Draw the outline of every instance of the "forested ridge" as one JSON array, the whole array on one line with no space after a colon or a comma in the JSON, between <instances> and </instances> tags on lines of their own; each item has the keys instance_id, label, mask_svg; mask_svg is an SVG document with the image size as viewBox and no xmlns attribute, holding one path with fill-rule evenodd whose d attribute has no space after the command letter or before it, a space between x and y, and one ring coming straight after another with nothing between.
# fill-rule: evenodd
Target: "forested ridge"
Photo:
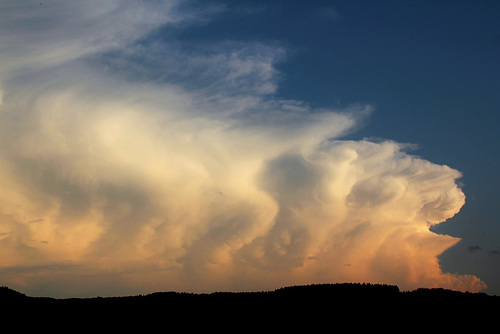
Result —
<instances>
[{"instance_id":1,"label":"forested ridge","mask_svg":"<svg viewBox=\"0 0 500 334\"><path fill-rule=\"evenodd\" d=\"M142 295L103 297L98 296L90 298L68 298L32 297L4 286L0 287L0 304L19 303L23 304L52 305L76 305L121 304L125 305L139 304L143 305L174 302L182 302L229 301L233 302L244 301L251 301L274 302L295 300L300 301L343 300L387 300L410 301L437 300L470 301L496 303L500 303L500 296L489 295L485 293L479 293L463 292L440 288L421 288L410 291L402 291L395 285L360 283L340 283L336 284L318 284L289 286L270 291L244 292L228 292L194 293L169 291L165 292L158 292Z\"/></svg>"},{"instance_id":2,"label":"forested ridge","mask_svg":"<svg viewBox=\"0 0 500 334\"><path fill-rule=\"evenodd\" d=\"M192 293L168 291L142 295L109 297L71 298L31 297L7 287L0 287L0 308L4 319L12 322L15 318L17 324L37 329L38 324L50 324L66 331L71 324L76 324L78 328L92 330L96 328L114 330L118 328L154 331L166 323L179 324L189 329L205 330L211 328L233 332L259 332L265 328L283 331L292 331L316 332L334 324L349 324L359 329L387 328L391 327L399 331L402 323L423 328L430 325L448 329L453 326L459 330L465 324L474 326L478 323L483 326L495 323L500 309L500 297L479 293L460 292L443 289L419 289L412 291L401 291L396 285L350 284L323 284L285 287L271 291L249 292L234 292Z\"/></svg>"}]
</instances>

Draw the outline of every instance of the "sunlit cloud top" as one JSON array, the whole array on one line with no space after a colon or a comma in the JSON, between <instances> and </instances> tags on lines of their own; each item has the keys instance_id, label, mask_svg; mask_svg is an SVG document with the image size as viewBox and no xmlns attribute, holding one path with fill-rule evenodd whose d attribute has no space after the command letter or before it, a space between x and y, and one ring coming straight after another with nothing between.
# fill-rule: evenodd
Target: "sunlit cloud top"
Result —
<instances>
[{"instance_id":1,"label":"sunlit cloud top","mask_svg":"<svg viewBox=\"0 0 500 334\"><path fill-rule=\"evenodd\" d=\"M456 215L466 198L455 182L462 174L447 166L437 165L410 154L410 146L392 141L348 141L341 138L364 124L374 108L361 104L337 108L313 108L305 101L282 99L276 95L281 75L274 64L286 60L287 48L255 42L223 41L219 43L188 45L164 32L209 20L224 7L210 6L195 10L194 4L177 1L46 1L0 2L0 84L2 95L0 120L0 282L35 294L60 296L137 293L165 290L196 291L270 289L286 285L352 281L397 284L403 288L439 286L475 292L486 287L476 276L443 274L436 257L459 240L452 237L433 233L428 228Z\"/></svg>"}]
</instances>

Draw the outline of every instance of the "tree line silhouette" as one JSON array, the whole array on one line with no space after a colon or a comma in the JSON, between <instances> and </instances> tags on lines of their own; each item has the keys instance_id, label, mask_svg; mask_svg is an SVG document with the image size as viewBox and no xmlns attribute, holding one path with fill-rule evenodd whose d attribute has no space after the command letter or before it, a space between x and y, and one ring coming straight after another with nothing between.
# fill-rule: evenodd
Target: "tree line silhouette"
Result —
<instances>
[{"instance_id":1,"label":"tree line silhouette","mask_svg":"<svg viewBox=\"0 0 500 334\"><path fill-rule=\"evenodd\" d=\"M441 316L441 326L447 330L452 322L459 328L462 323L480 320L482 325L488 324L488 319L496 321L500 306L500 297L479 293L461 292L443 289L429 289L423 288L412 291L402 291L395 285L356 283L318 284L282 287L273 291L193 293L168 291L141 295L108 297L72 298L32 297L6 287L0 287L0 306L4 320L23 319L17 323L22 325L29 321L34 324L51 322L54 326L64 324L63 329L69 328L70 324L77 324L78 328L85 326L89 330L100 329L117 330L117 328L153 331L165 324L180 324L186 329L226 328L233 332L260 331L267 327L282 331L293 331L317 332L328 326L339 324L348 324L357 328L368 329L392 326L399 330L401 323L424 327L432 323L435 328L435 315ZM239 326L237 330L232 326Z\"/></svg>"},{"instance_id":2,"label":"tree line silhouette","mask_svg":"<svg viewBox=\"0 0 500 334\"><path fill-rule=\"evenodd\" d=\"M106 297L76 298L31 297L5 286L0 287L0 305L12 305L16 304L46 306L119 305L156 305L164 303L199 302L215 302L219 301L238 302L306 302L328 300L346 301L345 300L357 301L361 300L368 301L429 302L443 301L456 302L467 301L495 303L497 306L500 301L500 296L489 295L483 292L477 293L463 292L440 288L421 288L411 291L402 291L395 285L360 283L338 283L334 284L318 284L289 286L269 291L245 292L229 292L195 293L169 291L165 292L156 292L144 295Z\"/></svg>"},{"instance_id":3,"label":"tree line silhouette","mask_svg":"<svg viewBox=\"0 0 500 334\"><path fill-rule=\"evenodd\" d=\"M443 330L460 329L466 324L478 329L496 321L500 306L500 297L479 293L461 292L443 289L429 289L423 288L412 291L402 291L395 285L356 283L318 284L282 287L273 291L193 293L171 291L131 296L79 298L32 297L6 287L0 287L0 306L3 322L16 324L18 330L31 324L33 329L40 329L45 325L52 329L73 330L111 330L115 332L125 329L146 332L171 329L173 324L177 326L175 331L205 331L212 329L224 332L264 332L268 331L289 332L294 331L315 333L329 329L355 330L394 329L400 332L419 327L423 330L442 328Z\"/></svg>"}]
</instances>

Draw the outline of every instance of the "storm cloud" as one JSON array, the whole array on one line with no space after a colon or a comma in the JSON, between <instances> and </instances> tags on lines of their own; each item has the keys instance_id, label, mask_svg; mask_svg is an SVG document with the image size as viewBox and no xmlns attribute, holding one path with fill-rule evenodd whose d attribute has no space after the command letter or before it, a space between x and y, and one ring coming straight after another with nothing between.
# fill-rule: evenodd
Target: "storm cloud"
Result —
<instances>
[{"instance_id":1,"label":"storm cloud","mask_svg":"<svg viewBox=\"0 0 500 334\"><path fill-rule=\"evenodd\" d=\"M410 153L411 146L388 140L342 140L343 136L364 125L373 108L368 105L354 105L339 109L314 109L303 101L279 99L276 93L280 75L274 64L286 57L286 49L261 43L225 42L209 45L186 45L174 37L161 39L159 30L177 29L211 19L211 13L224 8L209 7L196 11L178 1L89 1L1 2L0 75L2 98L0 112L0 278L3 283L37 295L50 293L57 296L136 293L166 290L196 291L273 289L284 285L350 281L397 284L402 288L441 287L472 291L484 290L485 284L475 276L442 273L437 257L460 240L454 237L432 233L429 228L456 215L466 200L456 181L462 174L447 166L434 164Z\"/></svg>"}]
</instances>

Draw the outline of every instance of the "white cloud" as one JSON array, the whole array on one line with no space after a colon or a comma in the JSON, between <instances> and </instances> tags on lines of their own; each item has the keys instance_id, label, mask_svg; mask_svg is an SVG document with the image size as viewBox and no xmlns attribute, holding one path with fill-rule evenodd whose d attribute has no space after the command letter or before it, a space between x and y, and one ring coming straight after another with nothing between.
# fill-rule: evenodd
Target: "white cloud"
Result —
<instances>
[{"instance_id":1,"label":"white cloud","mask_svg":"<svg viewBox=\"0 0 500 334\"><path fill-rule=\"evenodd\" d=\"M229 43L212 46L209 52L195 48L188 50L176 43L155 41L137 45L134 41L165 22L178 22L184 16L169 2L141 3L122 1L107 1L103 8L87 2L60 2L62 12L39 8L28 11L31 1L22 6L3 1L1 28L8 31L9 48L0 48L4 61L0 64L4 98L0 111L0 248L2 281L42 295L45 290L57 295L143 292L168 289L184 290L267 289L289 284L341 281L365 281L397 284L402 287L439 286L476 290L485 286L477 277L442 274L436 256L458 241L453 237L433 234L428 228L457 214L466 199L455 183L461 173L407 154L402 145L392 142L342 141L341 136L356 128L371 110L370 106L354 106L341 110L314 110L305 103L274 98L278 74L273 64L284 55L282 49L256 44ZM36 52L26 53L29 43Z\"/></svg>"}]
</instances>

